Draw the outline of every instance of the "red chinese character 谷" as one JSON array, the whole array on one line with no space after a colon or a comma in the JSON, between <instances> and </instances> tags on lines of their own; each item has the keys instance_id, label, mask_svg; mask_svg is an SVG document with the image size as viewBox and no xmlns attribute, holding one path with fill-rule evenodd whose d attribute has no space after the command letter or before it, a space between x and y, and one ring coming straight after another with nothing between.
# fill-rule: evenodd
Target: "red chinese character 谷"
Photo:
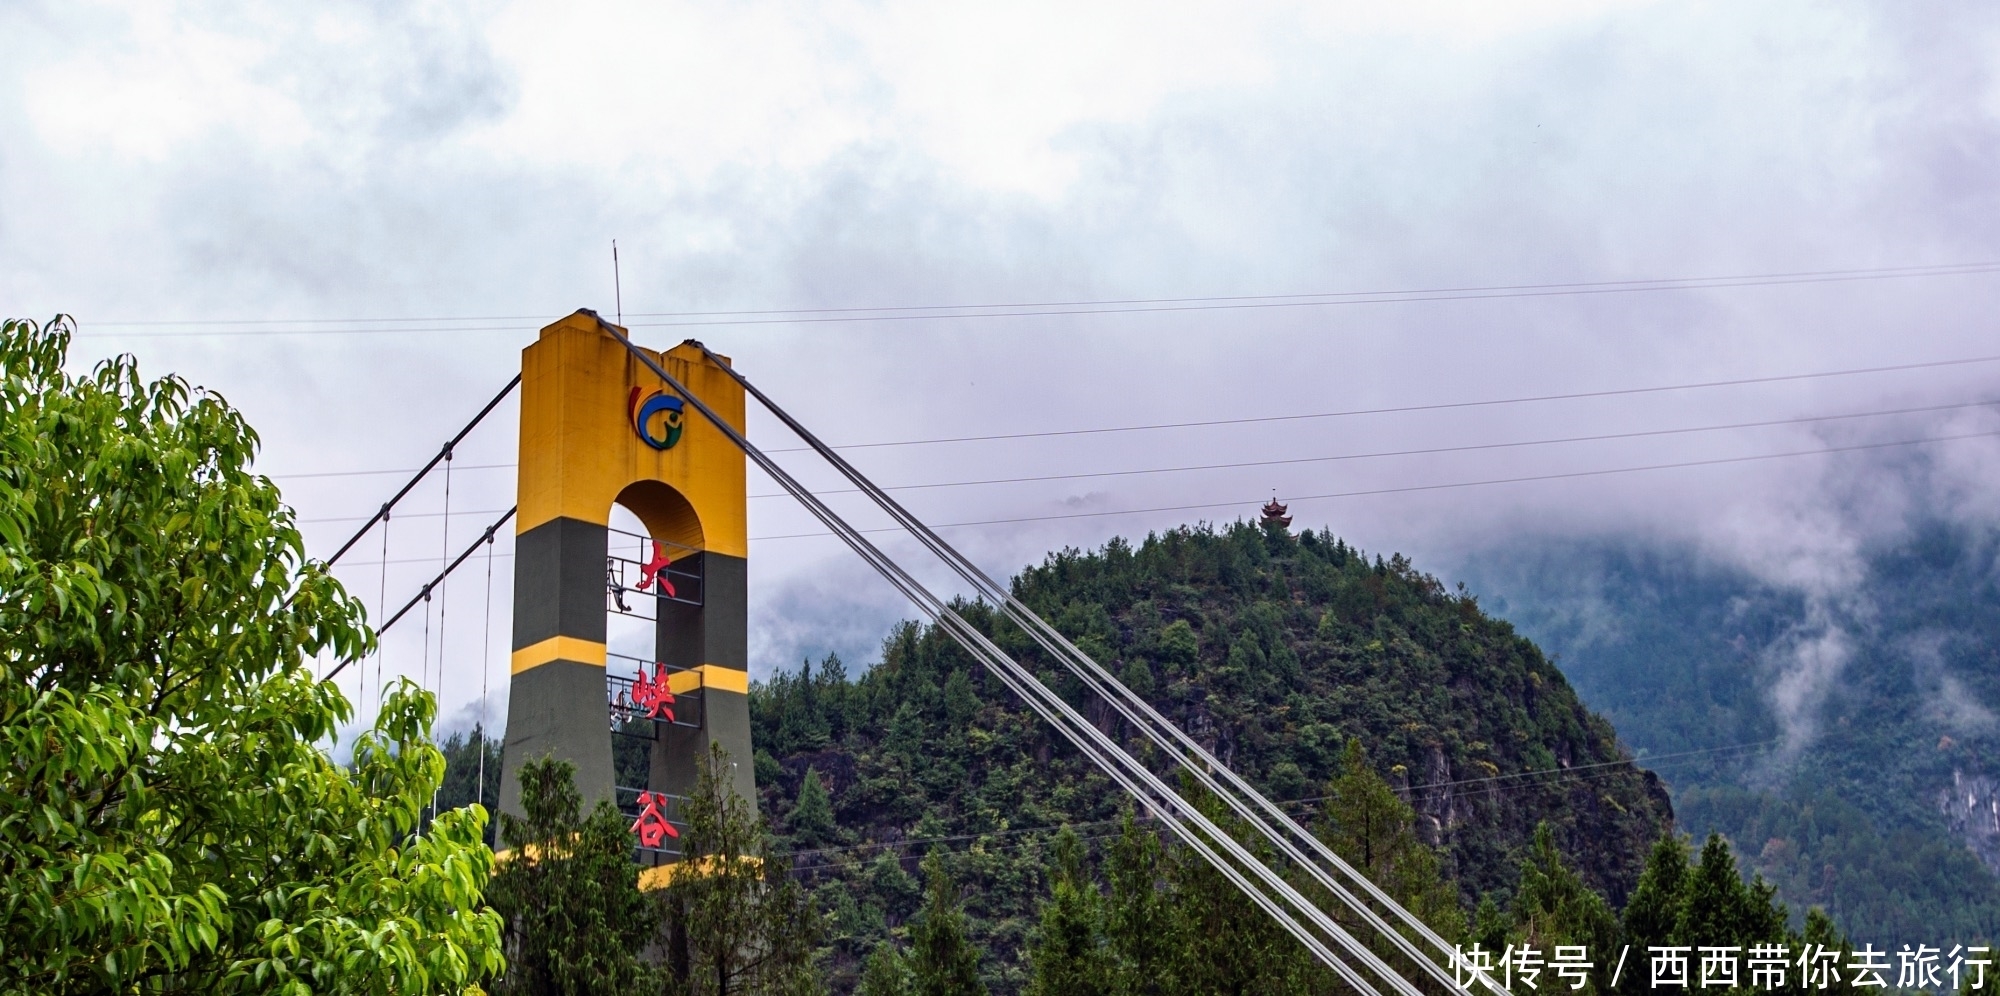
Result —
<instances>
[{"instance_id":1,"label":"red chinese character \u8c37","mask_svg":"<svg viewBox=\"0 0 2000 996\"><path fill-rule=\"evenodd\" d=\"M659 662L656 673L649 675L642 664L639 669L638 677L633 686L632 698L641 707L645 709L649 718L657 720L663 718L672 723L676 718L672 708L675 698L670 687L666 665Z\"/></svg>"},{"instance_id":2,"label":"red chinese character \u8c37","mask_svg":"<svg viewBox=\"0 0 2000 996\"><path fill-rule=\"evenodd\" d=\"M657 848L667 837L678 838L678 832L666 818L663 809L667 801L665 794L643 791L639 796L642 810L630 829L639 836L642 847Z\"/></svg>"},{"instance_id":3,"label":"red chinese character \u8c37","mask_svg":"<svg viewBox=\"0 0 2000 996\"><path fill-rule=\"evenodd\" d=\"M671 562L658 541L653 542L654 555L651 560L640 566L641 578L636 586L636 590L647 590L657 579L661 591L670 597L676 597L677 593L666 572Z\"/></svg>"}]
</instances>

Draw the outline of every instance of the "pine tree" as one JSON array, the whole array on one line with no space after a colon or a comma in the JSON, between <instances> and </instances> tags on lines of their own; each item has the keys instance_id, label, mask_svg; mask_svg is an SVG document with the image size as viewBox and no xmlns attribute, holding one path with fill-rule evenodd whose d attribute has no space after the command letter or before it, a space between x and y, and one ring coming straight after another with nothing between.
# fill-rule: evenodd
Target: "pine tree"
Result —
<instances>
[{"instance_id":1,"label":"pine tree","mask_svg":"<svg viewBox=\"0 0 2000 996\"><path fill-rule=\"evenodd\" d=\"M913 990L908 961L892 941L885 940L874 949L868 958L856 992L856 996L911 996Z\"/></svg>"},{"instance_id":2,"label":"pine tree","mask_svg":"<svg viewBox=\"0 0 2000 996\"><path fill-rule=\"evenodd\" d=\"M1067 826L1057 836L1052 850L1051 895L1042 908L1038 938L1030 954L1033 973L1028 990L1030 996L1100 996L1110 988L1110 957L1104 941L1104 914L1102 898L1084 867L1082 843Z\"/></svg>"},{"instance_id":3,"label":"pine tree","mask_svg":"<svg viewBox=\"0 0 2000 996\"><path fill-rule=\"evenodd\" d=\"M1687 844L1670 829L1658 838L1650 852L1645 866L1624 911L1624 924L1628 943L1645 946L1669 943L1677 919L1688 862Z\"/></svg>"},{"instance_id":4,"label":"pine tree","mask_svg":"<svg viewBox=\"0 0 2000 996\"><path fill-rule=\"evenodd\" d=\"M1852 962L1853 946L1842 934L1826 911L1816 906L1808 909L1801 934L1791 946L1796 951L1810 945L1816 953L1821 948L1838 952L1837 965L1846 966ZM1809 990L1816 996L1849 996L1860 991L1853 985L1853 975L1842 970L1839 980L1828 979L1829 984L1825 989L1813 988ZM1798 977L1790 988L1793 992L1802 994L1809 991L1807 980ZM1965 980L1968 985L1971 980L1968 973ZM1989 987L1981 992L1991 992Z\"/></svg>"},{"instance_id":5,"label":"pine tree","mask_svg":"<svg viewBox=\"0 0 2000 996\"><path fill-rule=\"evenodd\" d=\"M979 701L973 690L967 671L961 669L953 672L944 687L944 704L947 717L955 729L962 729L972 718L978 709Z\"/></svg>"},{"instance_id":6,"label":"pine tree","mask_svg":"<svg viewBox=\"0 0 2000 996\"><path fill-rule=\"evenodd\" d=\"M886 913L899 922L914 915L923 899L923 885L902 867L901 860L893 853L884 850L869 867L866 880L872 893L884 902Z\"/></svg>"},{"instance_id":7,"label":"pine tree","mask_svg":"<svg viewBox=\"0 0 2000 996\"><path fill-rule=\"evenodd\" d=\"M1437 854L1418 837L1415 812L1370 765L1360 739L1349 739L1343 751L1340 773L1330 783L1318 833L1332 849L1443 937L1458 937L1465 929L1465 918L1452 884L1442 875ZM1390 949L1385 942L1380 948L1384 954Z\"/></svg>"},{"instance_id":8,"label":"pine tree","mask_svg":"<svg viewBox=\"0 0 2000 996\"><path fill-rule=\"evenodd\" d=\"M926 884L926 903L911 931L914 996L986 996L987 991L978 974L978 953L968 940L958 890L944 866L942 852L933 850L923 861Z\"/></svg>"},{"instance_id":9,"label":"pine tree","mask_svg":"<svg viewBox=\"0 0 2000 996\"><path fill-rule=\"evenodd\" d=\"M734 790L727 753L714 745L699 772L696 789L682 810L688 824L682 838L683 858L659 898L666 923L666 961L680 991L688 996L729 996L740 993L805 996L823 991L812 961L824 927L803 888L791 877L789 864L770 850L766 825Z\"/></svg>"},{"instance_id":10,"label":"pine tree","mask_svg":"<svg viewBox=\"0 0 2000 996\"><path fill-rule=\"evenodd\" d=\"M1522 864L1520 882L1513 901L1513 943L1534 946L1548 953L1557 945L1584 945L1588 952L1611 952L1619 950L1622 932L1618 921L1604 898L1588 886L1564 860L1547 823L1538 824L1529 852ZM1593 977L1586 990L1595 992L1598 979Z\"/></svg>"},{"instance_id":11,"label":"pine tree","mask_svg":"<svg viewBox=\"0 0 2000 996\"><path fill-rule=\"evenodd\" d=\"M1171 909L1161 891L1164 854L1158 836L1140 827L1129 808L1123 814L1119 837L1111 843L1106 862L1106 876L1109 880L1110 896L1105 918L1105 933L1111 957L1112 991L1120 996L1160 996L1171 991L1168 980L1177 942Z\"/></svg>"},{"instance_id":12,"label":"pine tree","mask_svg":"<svg viewBox=\"0 0 2000 996\"><path fill-rule=\"evenodd\" d=\"M1168 872L1174 923L1173 934L1177 939L1175 963L1168 974L1174 981L1174 992L1200 996L1211 994L1283 994L1328 989L1309 951L1192 848L1175 848ZM1215 796L1184 784L1183 789L1222 831L1239 840L1251 839L1247 827L1225 812ZM1268 858L1254 849L1259 861Z\"/></svg>"},{"instance_id":13,"label":"pine tree","mask_svg":"<svg viewBox=\"0 0 2000 996\"><path fill-rule=\"evenodd\" d=\"M1747 898L1731 847L1719 833L1711 833L1704 844L1698 860L1686 875L1674 936L1679 943L1696 946L1745 944L1764 938L1751 936L1746 914Z\"/></svg>"},{"instance_id":14,"label":"pine tree","mask_svg":"<svg viewBox=\"0 0 2000 996\"><path fill-rule=\"evenodd\" d=\"M1467 947L1477 944L1486 951L1494 952L1496 957L1507 947L1510 924L1506 915L1492 892L1481 896L1467 933Z\"/></svg>"},{"instance_id":15,"label":"pine tree","mask_svg":"<svg viewBox=\"0 0 2000 996\"><path fill-rule=\"evenodd\" d=\"M623 816L603 801L586 820L570 762L544 757L524 764L519 774L524 818L503 814L501 836L511 852L488 888L489 899L508 924L508 968L497 992L525 996L609 996L658 992L660 979L638 954L654 937L658 918L637 887L637 868L630 856L631 838Z\"/></svg>"},{"instance_id":16,"label":"pine tree","mask_svg":"<svg viewBox=\"0 0 2000 996\"><path fill-rule=\"evenodd\" d=\"M791 822L794 838L804 847L817 847L832 842L837 838L838 830L829 797L815 768L809 767L802 781L800 791L791 815Z\"/></svg>"},{"instance_id":17,"label":"pine tree","mask_svg":"<svg viewBox=\"0 0 2000 996\"><path fill-rule=\"evenodd\" d=\"M1649 947L1678 943L1674 933L1681 905L1688 864L1687 844L1670 828L1655 841L1636 887L1628 901L1623 916L1625 942L1636 952L1644 953ZM1618 992L1634 995L1648 991L1650 980L1644 966L1628 962L1619 979Z\"/></svg>"},{"instance_id":18,"label":"pine tree","mask_svg":"<svg viewBox=\"0 0 2000 996\"><path fill-rule=\"evenodd\" d=\"M853 688L849 683L844 664L837 654L829 654L822 662L819 670L820 702L830 725L833 740L837 743L843 740L851 728Z\"/></svg>"}]
</instances>

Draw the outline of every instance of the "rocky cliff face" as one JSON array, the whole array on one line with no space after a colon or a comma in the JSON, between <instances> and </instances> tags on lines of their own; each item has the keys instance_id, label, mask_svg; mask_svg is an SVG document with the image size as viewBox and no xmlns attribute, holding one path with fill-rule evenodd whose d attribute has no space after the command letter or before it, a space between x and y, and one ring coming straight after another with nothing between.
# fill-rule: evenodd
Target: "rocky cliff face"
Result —
<instances>
[{"instance_id":1,"label":"rocky cliff face","mask_svg":"<svg viewBox=\"0 0 2000 996\"><path fill-rule=\"evenodd\" d=\"M1962 840L1990 870L2000 873L2000 782L1989 776L1971 773L1955 768L1952 772L1952 786L1938 793L1938 808L1948 821L1951 832Z\"/></svg>"}]
</instances>

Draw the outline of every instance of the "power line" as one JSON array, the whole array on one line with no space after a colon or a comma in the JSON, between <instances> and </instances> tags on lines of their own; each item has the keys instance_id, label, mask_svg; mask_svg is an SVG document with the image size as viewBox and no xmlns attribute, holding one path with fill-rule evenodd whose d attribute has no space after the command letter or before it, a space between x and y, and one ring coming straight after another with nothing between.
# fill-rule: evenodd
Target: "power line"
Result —
<instances>
[{"instance_id":1,"label":"power line","mask_svg":"<svg viewBox=\"0 0 2000 996\"><path fill-rule=\"evenodd\" d=\"M634 317L744 317L769 315L947 311L1065 307L1088 307L1360 297L1371 297L1395 294L1433 294L1597 288L1656 285L1680 285L1757 280L1854 277L1930 276L1989 272L2000 267L2000 261L1968 263L1677 278L1640 278L1627 280L1423 288L1388 291L1310 292L1283 294L1041 301L1002 303L873 307L860 306L804 309L770 309L759 311L703 311L636 313Z\"/></svg>"},{"instance_id":2,"label":"power line","mask_svg":"<svg viewBox=\"0 0 2000 996\"><path fill-rule=\"evenodd\" d=\"M1617 440L1791 425L1958 410L2000 405L2000 399L1984 400L1849 413L1803 416L1791 418L1551 438L1302 457L1179 466L939 482L885 486L885 492L1047 482L1318 463L1355 460L1482 451L1548 445ZM362 516L303 518L300 523L326 523L360 520ZM789 497L782 493L749 494L753 500ZM816 492L823 495L855 493L855 489L823 489ZM427 513L403 513L403 517L437 517L448 513L431 512ZM481 516L492 512L466 512Z\"/></svg>"},{"instance_id":3,"label":"power line","mask_svg":"<svg viewBox=\"0 0 2000 996\"><path fill-rule=\"evenodd\" d=\"M1534 286L1482 288L1437 292L1355 292L1298 299L1218 301L1214 303L1164 303L1129 306L1081 306L1016 310L918 314L830 315L790 318L703 319L631 323L634 328L701 327L800 324L840 324L874 322L935 321L958 319L988 319L1282 309L1379 304L1398 304L1603 295L1642 292L1738 288L1863 281L1930 276L1971 275L2000 272L2000 266L1988 266L1923 273L1905 272L1761 279L1671 280L1632 282L1626 285L1544 285L1551 289L1527 289Z\"/></svg>"},{"instance_id":4,"label":"power line","mask_svg":"<svg viewBox=\"0 0 2000 996\"><path fill-rule=\"evenodd\" d=\"M377 476L412 473L416 470L411 468L393 468L390 469L337 471L270 474L264 475L273 480L286 480L367 476ZM460 465L455 469L460 472L475 470L512 469L519 465L511 462L473 465Z\"/></svg>"},{"instance_id":5,"label":"power line","mask_svg":"<svg viewBox=\"0 0 2000 996\"><path fill-rule=\"evenodd\" d=\"M1744 456L1491 479L1393 487L1287 497L1288 502L1313 501L1580 478L1719 465L1877 449L2000 436L2000 431L1992 431ZM1267 498L1263 496L1235 500L1154 507L975 520L937 524L931 528L953 528L1208 509L1259 505ZM750 537L756 541L818 537L828 534L815 532ZM865 533L898 531L886 528L859 530Z\"/></svg>"},{"instance_id":6,"label":"power line","mask_svg":"<svg viewBox=\"0 0 2000 996\"><path fill-rule=\"evenodd\" d=\"M1290 503L1559 480L1742 463L1929 444L1934 443L2000 437L2000 430L1771 453L1655 464L1419 485L1412 485L1286 497ZM1236 507L1256 507L1269 496L1257 496L1234 500L1166 506L1024 516L941 523L931 526L935 529L972 527ZM833 535L824 531L750 536L752 542L815 538ZM855 530L866 535L901 531L894 526ZM426 558L389 561L393 563L431 562ZM371 566L376 562L361 562L349 566Z\"/></svg>"},{"instance_id":7,"label":"power line","mask_svg":"<svg viewBox=\"0 0 2000 996\"><path fill-rule=\"evenodd\" d=\"M1853 413L1810 416L1783 419L1528 440L1304 457L1153 468L887 486L883 490L896 491L1059 481L1317 463L1354 460L1481 451L1547 445L1616 440L1776 426L1954 410L2000 405L2000 400L1981 401ZM855 489L822 489L819 495L853 493ZM752 494L751 498L782 498L783 493Z\"/></svg>"},{"instance_id":8,"label":"power line","mask_svg":"<svg viewBox=\"0 0 2000 996\"><path fill-rule=\"evenodd\" d=\"M1310 413L1108 427L952 437L839 445L838 450L1126 432L1192 428L1345 417L1408 413L1645 394L1796 381L2000 362L2000 355L1945 360L1666 385L1538 395L1496 399ZM799 447L767 451L776 453L804 451Z\"/></svg>"},{"instance_id":9,"label":"power line","mask_svg":"<svg viewBox=\"0 0 2000 996\"><path fill-rule=\"evenodd\" d=\"M917 439L844 444L833 448L844 450L1177 429L1420 412L1659 393L1985 364L2000 362L2000 355L1994 355L1801 373L1639 387L1391 407L1180 422ZM316 472L266 475L275 480L397 474L415 471L399 469ZM470 465L459 469L504 469L518 466L514 463ZM769 453L805 452L806 447L772 448Z\"/></svg>"},{"instance_id":10,"label":"power line","mask_svg":"<svg viewBox=\"0 0 2000 996\"><path fill-rule=\"evenodd\" d=\"M1367 291L1338 291L1256 295L1065 300L1006 303L649 313L634 316L677 320L632 323L631 327L656 327L838 323L1280 308L1672 291L1989 274L2000 271L2000 261L1800 271L1692 277L1459 286ZM250 325L411 325L421 323L492 321L540 321L536 316L431 317L421 318L170 320L127 320L89 323L104 328L205 327L232 330L203 332L123 332L116 335L135 336L379 334L517 330L514 325L350 328L248 329Z\"/></svg>"}]
</instances>

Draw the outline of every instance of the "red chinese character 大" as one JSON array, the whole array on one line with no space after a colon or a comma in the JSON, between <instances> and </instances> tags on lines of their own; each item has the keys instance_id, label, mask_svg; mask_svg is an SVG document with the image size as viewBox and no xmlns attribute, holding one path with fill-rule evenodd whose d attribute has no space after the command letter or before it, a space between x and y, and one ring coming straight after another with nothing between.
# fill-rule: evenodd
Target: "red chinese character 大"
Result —
<instances>
[{"instance_id":1,"label":"red chinese character \u5927","mask_svg":"<svg viewBox=\"0 0 2000 996\"><path fill-rule=\"evenodd\" d=\"M645 709L648 717L656 720L664 718L667 722L674 722L676 718L672 708L675 698L670 686L666 665L658 662L655 674L649 675L645 667L641 665L632 690L632 698L637 705Z\"/></svg>"},{"instance_id":2,"label":"red chinese character \u5927","mask_svg":"<svg viewBox=\"0 0 2000 996\"><path fill-rule=\"evenodd\" d=\"M640 566L641 578L636 586L637 590L646 590L657 580L661 592L670 597L676 597L677 593L666 572L671 562L658 541L654 541L653 546L654 553L651 560Z\"/></svg>"},{"instance_id":3,"label":"red chinese character \u5927","mask_svg":"<svg viewBox=\"0 0 2000 996\"><path fill-rule=\"evenodd\" d=\"M678 832L666 818L663 811L667 798L663 793L643 792L638 796L642 809L630 830L638 835L642 846L649 848L658 848L667 837L678 838Z\"/></svg>"}]
</instances>

